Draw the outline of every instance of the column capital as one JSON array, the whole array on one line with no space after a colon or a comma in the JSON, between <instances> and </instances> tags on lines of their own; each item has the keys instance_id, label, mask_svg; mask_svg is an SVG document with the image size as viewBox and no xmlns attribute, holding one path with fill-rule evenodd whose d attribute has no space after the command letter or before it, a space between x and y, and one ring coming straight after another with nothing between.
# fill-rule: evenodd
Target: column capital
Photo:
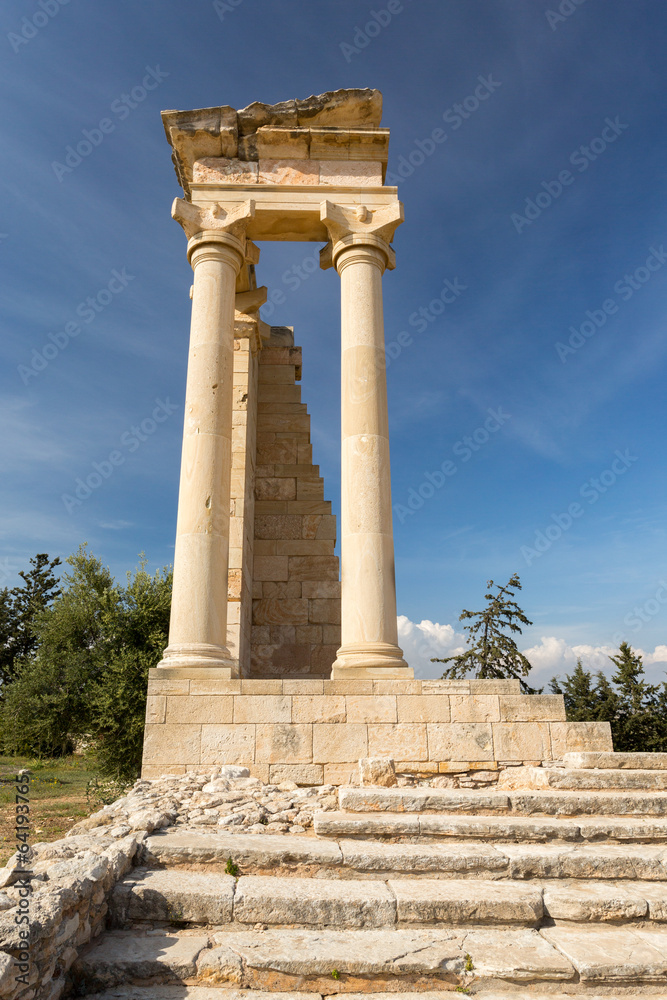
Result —
<instances>
[{"instance_id":1,"label":"column capital","mask_svg":"<svg viewBox=\"0 0 667 1000\"><path fill-rule=\"evenodd\" d=\"M382 256L384 262L382 270L385 266L392 270L395 266L395 254L390 245L397 227L404 220L402 202L397 201L393 204L379 209L371 209L361 203L353 209L324 200L320 207L320 218L325 225L330 237L330 243L321 251L320 262L323 269L338 265L338 260L342 252L350 248L368 247L376 252L372 255L379 264L378 251Z\"/></svg>"},{"instance_id":2,"label":"column capital","mask_svg":"<svg viewBox=\"0 0 667 1000\"><path fill-rule=\"evenodd\" d=\"M182 227L188 239L188 259L192 264L194 252L205 245L216 244L220 247L228 247L239 255L238 268L246 260L251 263L257 263L259 256L259 249L246 236L247 223L255 214L255 203L252 199L242 203L226 205L219 203L208 206L198 206L177 197L173 202L171 215Z\"/></svg>"}]
</instances>

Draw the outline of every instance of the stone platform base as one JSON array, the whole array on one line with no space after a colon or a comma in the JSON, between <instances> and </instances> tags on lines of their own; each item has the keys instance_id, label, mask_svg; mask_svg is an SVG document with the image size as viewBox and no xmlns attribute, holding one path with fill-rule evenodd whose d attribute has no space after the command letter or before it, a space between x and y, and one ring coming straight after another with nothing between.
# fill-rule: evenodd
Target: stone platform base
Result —
<instances>
[{"instance_id":1,"label":"stone platform base","mask_svg":"<svg viewBox=\"0 0 667 1000\"><path fill-rule=\"evenodd\" d=\"M363 757L388 757L395 760L397 771L425 775L475 769L493 770L504 763L535 763L561 759L566 752L613 750L609 723L566 723L562 695L521 695L519 681L465 680L233 680L215 670L159 669L150 670L142 777L152 778L166 773L179 774L221 764L247 765L252 775L266 782L294 781L300 784L348 784Z\"/></svg>"}]
</instances>

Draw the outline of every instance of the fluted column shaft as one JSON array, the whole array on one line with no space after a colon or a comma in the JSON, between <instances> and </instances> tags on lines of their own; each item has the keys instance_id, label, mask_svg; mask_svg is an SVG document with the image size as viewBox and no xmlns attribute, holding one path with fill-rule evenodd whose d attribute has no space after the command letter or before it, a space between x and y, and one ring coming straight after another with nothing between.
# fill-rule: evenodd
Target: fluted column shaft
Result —
<instances>
[{"instance_id":1,"label":"fluted column shaft","mask_svg":"<svg viewBox=\"0 0 667 1000\"><path fill-rule=\"evenodd\" d=\"M200 233L189 241L188 255L194 271L194 280L176 540L169 642L160 667L231 667L232 661L226 644L229 541L235 286L243 258L243 242L229 233Z\"/></svg>"},{"instance_id":2,"label":"fluted column shaft","mask_svg":"<svg viewBox=\"0 0 667 1000\"><path fill-rule=\"evenodd\" d=\"M333 246L333 260L341 280L341 318L342 370L341 423L342 427L341 464L342 503L341 508L342 627L341 644L331 676L402 677L411 674L398 647L387 400L385 365L382 278L390 251L381 239L370 237L369 242L358 235Z\"/></svg>"}]
</instances>

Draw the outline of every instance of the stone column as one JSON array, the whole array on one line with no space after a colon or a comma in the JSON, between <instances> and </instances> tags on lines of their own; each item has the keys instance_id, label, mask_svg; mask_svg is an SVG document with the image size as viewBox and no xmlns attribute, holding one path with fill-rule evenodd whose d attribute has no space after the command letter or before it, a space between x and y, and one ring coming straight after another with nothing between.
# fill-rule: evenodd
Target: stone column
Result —
<instances>
[{"instance_id":1,"label":"stone column","mask_svg":"<svg viewBox=\"0 0 667 1000\"><path fill-rule=\"evenodd\" d=\"M341 449L341 552L342 608L341 643L331 677L404 678L413 676L398 646L384 337L382 276L386 266L394 267L394 255L388 241L402 218L399 205L372 213L361 206L355 213L325 203L321 213L333 241L327 255L341 277L341 358L342 376L341 409L342 442Z\"/></svg>"},{"instance_id":2,"label":"stone column","mask_svg":"<svg viewBox=\"0 0 667 1000\"><path fill-rule=\"evenodd\" d=\"M185 414L174 565L174 576L169 641L159 667L233 667L233 662L226 644L227 622L234 333L236 278L245 258L244 220L252 214L252 205L243 205L228 213L218 208L205 212L177 199L172 212L189 236L188 257L194 271L193 297L185 408Z\"/></svg>"}]
</instances>

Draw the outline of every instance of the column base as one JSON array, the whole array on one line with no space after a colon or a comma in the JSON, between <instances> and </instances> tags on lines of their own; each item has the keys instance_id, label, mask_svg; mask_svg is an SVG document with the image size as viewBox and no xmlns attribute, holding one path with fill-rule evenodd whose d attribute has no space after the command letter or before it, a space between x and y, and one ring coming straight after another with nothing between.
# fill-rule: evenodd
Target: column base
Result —
<instances>
[{"instance_id":1,"label":"column base","mask_svg":"<svg viewBox=\"0 0 667 1000\"><path fill-rule=\"evenodd\" d=\"M364 643L362 644L341 646L337 653L337 657L332 667L331 679L413 679L414 670L408 666L399 647L388 643Z\"/></svg>"},{"instance_id":2,"label":"column base","mask_svg":"<svg viewBox=\"0 0 667 1000\"><path fill-rule=\"evenodd\" d=\"M236 666L236 662L226 647L207 644L170 644L164 651L162 661L157 665L158 669L171 668L223 668L231 671Z\"/></svg>"}]
</instances>

